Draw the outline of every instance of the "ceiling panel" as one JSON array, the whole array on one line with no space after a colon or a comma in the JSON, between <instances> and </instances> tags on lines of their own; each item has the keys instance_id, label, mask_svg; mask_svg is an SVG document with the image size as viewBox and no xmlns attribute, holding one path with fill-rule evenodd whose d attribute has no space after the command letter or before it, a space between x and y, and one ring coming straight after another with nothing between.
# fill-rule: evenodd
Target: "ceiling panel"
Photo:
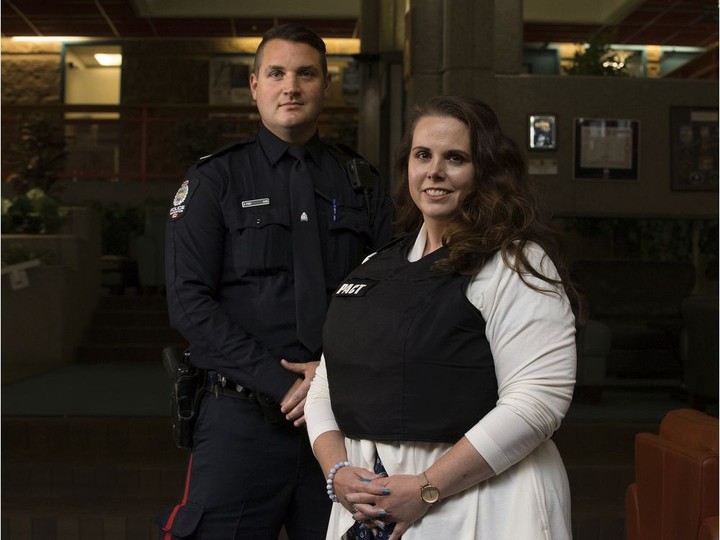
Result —
<instances>
[{"instance_id":1,"label":"ceiling panel","mask_svg":"<svg viewBox=\"0 0 720 540\"><path fill-rule=\"evenodd\" d=\"M259 36L275 23L294 21L303 22L325 37L357 37L357 20L353 18L314 18L310 19L284 18L280 13L277 18L243 18L236 15L212 17L211 12L205 17L140 17L132 0L2 0L0 30L4 37L14 36L41 35L87 36L101 38L202 38ZM644 45L648 44L707 47L718 41L717 3L704 0L645 0L617 25L552 23L525 23L524 38L525 42L584 42L599 32L614 32L617 43ZM297 6L296 0L287 0L289 6ZM548 16L543 20L553 20Z\"/></svg>"}]
</instances>

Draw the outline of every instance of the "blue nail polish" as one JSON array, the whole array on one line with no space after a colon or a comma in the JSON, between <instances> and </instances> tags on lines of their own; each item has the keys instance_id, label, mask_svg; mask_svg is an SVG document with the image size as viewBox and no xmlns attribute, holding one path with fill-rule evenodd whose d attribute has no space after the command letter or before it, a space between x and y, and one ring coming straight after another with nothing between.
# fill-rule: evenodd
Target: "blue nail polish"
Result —
<instances>
[{"instance_id":1,"label":"blue nail polish","mask_svg":"<svg viewBox=\"0 0 720 540\"><path fill-rule=\"evenodd\" d=\"M380 511L378 515L378 517L383 518L387 516L387 513L384 511Z\"/></svg>"},{"instance_id":2,"label":"blue nail polish","mask_svg":"<svg viewBox=\"0 0 720 540\"><path fill-rule=\"evenodd\" d=\"M382 495L390 495L391 493L391 491L389 489L385 488L382 491Z\"/></svg>"}]
</instances>

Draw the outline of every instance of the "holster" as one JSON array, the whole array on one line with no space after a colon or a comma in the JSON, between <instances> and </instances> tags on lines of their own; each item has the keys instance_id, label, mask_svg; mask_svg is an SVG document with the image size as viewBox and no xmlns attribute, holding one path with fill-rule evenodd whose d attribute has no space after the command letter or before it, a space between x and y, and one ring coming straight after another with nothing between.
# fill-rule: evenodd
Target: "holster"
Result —
<instances>
[{"instance_id":1,"label":"holster","mask_svg":"<svg viewBox=\"0 0 720 540\"><path fill-rule=\"evenodd\" d=\"M190 363L190 354L188 350L181 353L173 347L165 347L162 352L163 365L172 383L171 394L171 415L173 439L176 445L180 448L191 450L193 446L193 432L199 411L200 399L203 393L205 382L205 371L197 368Z\"/></svg>"}]
</instances>

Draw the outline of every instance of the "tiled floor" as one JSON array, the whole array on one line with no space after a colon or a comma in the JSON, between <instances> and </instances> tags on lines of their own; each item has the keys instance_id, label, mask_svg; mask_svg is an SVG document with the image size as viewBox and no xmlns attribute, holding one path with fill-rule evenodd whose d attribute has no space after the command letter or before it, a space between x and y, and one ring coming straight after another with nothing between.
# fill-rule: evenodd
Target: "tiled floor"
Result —
<instances>
[{"instance_id":1,"label":"tiled floor","mask_svg":"<svg viewBox=\"0 0 720 540\"><path fill-rule=\"evenodd\" d=\"M171 444L168 418L170 383L159 361L155 363L117 363L75 364L2 386L1 396L3 421L2 540L150 540L158 537L151 520L162 507L172 504L181 492L187 455ZM567 467L573 498L573 524L576 540L616 540L623 537L624 523L623 497L625 488L633 479L633 437L639 430L655 430L667 411L688 406L677 381L665 381L661 384L641 380L636 384L618 383L604 389L601 401L593 405L576 399L555 439ZM717 415L717 405L708 412Z\"/></svg>"}]
</instances>

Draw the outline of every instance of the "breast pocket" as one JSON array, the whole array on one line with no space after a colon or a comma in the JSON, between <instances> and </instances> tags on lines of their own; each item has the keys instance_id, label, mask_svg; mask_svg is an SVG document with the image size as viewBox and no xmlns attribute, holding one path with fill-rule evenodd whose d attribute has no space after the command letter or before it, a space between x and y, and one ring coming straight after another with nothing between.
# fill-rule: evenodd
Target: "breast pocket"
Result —
<instances>
[{"instance_id":1,"label":"breast pocket","mask_svg":"<svg viewBox=\"0 0 720 540\"><path fill-rule=\"evenodd\" d=\"M289 217L286 209L278 207L273 208L265 207L240 210L233 218L230 228L231 243L230 247L235 268L240 276L253 275L266 275L288 270L290 254L290 228Z\"/></svg>"}]
</instances>

